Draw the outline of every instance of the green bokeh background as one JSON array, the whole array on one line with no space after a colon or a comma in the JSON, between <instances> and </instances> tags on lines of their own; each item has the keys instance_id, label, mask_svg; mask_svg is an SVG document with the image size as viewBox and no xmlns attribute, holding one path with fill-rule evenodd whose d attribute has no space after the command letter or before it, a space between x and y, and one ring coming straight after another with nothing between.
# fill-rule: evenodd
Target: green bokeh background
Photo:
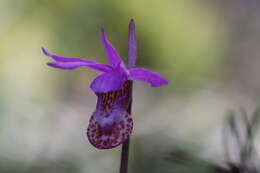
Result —
<instances>
[{"instance_id":1,"label":"green bokeh background","mask_svg":"<svg viewBox=\"0 0 260 173\"><path fill-rule=\"evenodd\" d=\"M104 27L108 38L119 52L122 58L126 61L127 47L127 29L129 21L132 17L136 21L138 42L138 66L149 68L168 78L170 82L168 86L157 88L151 88L145 83L134 83L134 96L133 113L135 125L131 141L130 160L130 172L191 172L184 166L173 169L171 164L164 158L173 150L184 150L206 160L217 164L222 163L225 159L222 152L221 139L221 132L223 119L229 109L236 109L242 105L250 112L254 109L258 102L260 85L258 78L260 61L258 46L260 41L259 24L259 1L251 1L247 3L241 0L236 1L174 0L140 0L124 1L78 0L74 1L68 0L0 0L0 125L0 172L22 173L47 172L63 173L70 172L108 172L117 172L119 165L120 148L104 151L97 150L90 145L85 136L88 120L95 107L96 97L88 87L92 80L97 74L90 70L82 68L71 71L55 69L45 66L49 59L43 55L40 48L44 47L52 53L59 55L86 58L106 63L105 54L99 38L100 28ZM205 167L194 166L192 172L208 172Z\"/></svg>"}]
</instances>

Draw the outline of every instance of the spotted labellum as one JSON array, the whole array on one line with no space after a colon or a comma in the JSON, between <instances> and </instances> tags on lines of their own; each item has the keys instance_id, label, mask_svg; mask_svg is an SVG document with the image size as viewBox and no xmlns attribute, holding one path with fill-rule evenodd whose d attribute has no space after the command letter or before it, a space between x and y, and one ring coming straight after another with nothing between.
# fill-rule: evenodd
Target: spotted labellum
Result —
<instances>
[{"instance_id":1,"label":"spotted labellum","mask_svg":"<svg viewBox=\"0 0 260 173\"><path fill-rule=\"evenodd\" d=\"M95 93L97 97L97 103L96 108L90 119L89 125L87 131L87 137L92 145L99 149L108 149L113 148L121 144L130 137L133 127L133 123L132 116L127 111L132 98L132 81L140 81L150 83L151 86L156 87L168 84L168 81L163 77L156 73L144 68L134 68L136 59L136 51L137 53L135 30L135 25L133 20L131 20L129 26L128 51L129 64L127 68L116 50L106 38L104 30L101 30L101 40L105 50L108 61L108 64L101 64L92 60L77 58L59 56L49 53L46 49L42 48L43 53L54 60L53 62L48 62L47 65L57 68L69 70L81 67L86 67L101 73L101 74L92 81L90 87Z\"/></svg>"}]
</instances>

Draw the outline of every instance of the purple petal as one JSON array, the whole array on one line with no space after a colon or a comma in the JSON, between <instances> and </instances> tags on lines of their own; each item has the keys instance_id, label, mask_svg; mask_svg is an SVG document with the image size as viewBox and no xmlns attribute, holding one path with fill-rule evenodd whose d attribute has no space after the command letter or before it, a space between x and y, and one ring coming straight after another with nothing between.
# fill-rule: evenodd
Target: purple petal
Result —
<instances>
[{"instance_id":1,"label":"purple petal","mask_svg":"<svg viewBox=\"0 0 260 173\"><path fill-rule=\"evenodd\" d=\"M128 67L131 68L135 67L137 55L137 43L136 39L135 24L133 19L132 18L129 24L128 42Z\"/></svg>"},{"instance_id":2,"label":"purple petal","mask_svg":"<svg viewBox=\"0 0 260 173\"><path fill-rule=\"evenodd\" d=\"M91 63L81 62L51 62L47 63L49 66L62 69L70 70L80 67L87 67L93 70L100 72L108 72L112 70L113 69L109 66L104 64Z\"/></svg>"},{"instance_id":3,"label":"purple petal","mask_svg":"<svg viewBox=\"0 0 260 173\"><path fill-rule=\"evenodd\" d=\"M98 97L97 105L95 111L91 117L87 131L87 135L89 140L92 145L99 149L108 149L113 148L123 143L127 139L128 139L132 131L133 127L133 121L131 115L126 112L131 100L131 81L126 81L122 89L111 92L103 93L95 93Z\"/></svg>"},{"instance_id":4,"label":"purple petal","mask_svg":"<svg viewBox=\"0 0 260 173\"><path fill-rule=\"evenodd\" d=\"M50 57L55 60L55 62L51 62L47 63L49 66L62 69L67 69L69 70L74 69L80 67L87 67L96 71L101 72L107 72L111 71L112 68L109 66L104 64L100 64L94 61L77 58L65 57L54 55L49 53L46 49L42 48L43 53L47 56Z\"/></svg>"},{"instance_id":5,"label":"purple petal","mask_svg":"<svg viewBox=\"0 0 260 173\"><path fill-rule=\"evenodd\" d=\"M150 86L156 87L169 84L168 83L168 80L161 76L157 73L156 73L144 68L131 68L133 69L129 69L129 75L131 80L135 80L149 83L152 85Z\"/></svg>"},{"instance_id":6,"label":"purple petal","mask_svg":"<svg viewBox=\"0 0 260 173\"><path fill-rule=\"evenodd\" d=\"M56 61L61 62L80 62L93 63L97 63L97 62L90 60L83 59L79 58L67 57L59 56L51 54L44 48L42 48L43 53L47 56L51 58Z\"/></svg>"},{"instance_id":7,"label":"purple petal","mask_svg":"<svg viewBox=\"0 0 260 173\"><path fill-rule=\"evenodd\" d=\"M114 67L118 65L121 61L121 59L119 55L116 50L112 45L106 38L105 33L103 28L101 31L101 40L105 49L106 55L108 59L109 64Z\"/></svg>"},{"instance_id":8,"label":"purple petal","mask_svg":"<svg viewBox=\"0 0 260 173\"><path fill-rule=\"evenodd\" d=\"M89 140L92 145L99 149L110 149L115 147L121 144L126 140L128 139L132 131L133 127L133 121L131 115L129 114L125 111L122 112L112 113L108 116L104 116L100 117L94 112L90 120L89 125L87 131L87 135Z\"/></svg>"},{"instance_id":9,"label":"purple petal","mask_svg":"<svg viewBox=\"0 0 260 173\"><path fill-rule=\"evenodd\" d=\"M91 84L90 88L94 91L100 93L104 93L106 92L118 90L122 88L124 83L127 79L127 75L126 74L121 68L118 68L114 70L100 75L94 79L94 80Z\"/></svg>"}]
</instances>

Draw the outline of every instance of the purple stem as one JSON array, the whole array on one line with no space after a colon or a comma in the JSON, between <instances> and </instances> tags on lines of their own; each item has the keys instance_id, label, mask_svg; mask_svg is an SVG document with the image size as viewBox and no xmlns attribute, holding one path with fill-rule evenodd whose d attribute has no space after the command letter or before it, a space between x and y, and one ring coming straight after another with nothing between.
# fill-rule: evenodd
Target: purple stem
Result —
<instances>
[{"instance_id":1,"label":"purple stem","mask_svg":"<svg viewBox=\"0 0 260 173\"><path fill-rule=\"evenodd\" d=\"M120 173L127 173L128 168L128 164L129 148L129 144L130 140L129 138L123 143L122 147L121 158Z\"/></svg>"},{"instance_id":2,"label":"purple stem","mask_svg":"<svg viewBox=\"0 0 260 173\"><path fill-rule=\"evenodd\" d=\"M121 173L127 173L128 169L128 165L129 151L130 137L123 143L122 147L121 156L120 172ZM130 113L131 113L131 110L132 100L128 108L127 112ZM131 84L132 86L132 83Z\"/></svg>"},{"instance_id":3,"label":"purple stem","mask_svg":"<svg viewBox=\"0 0 260 173\"><path fill-rule=\"evenodd\" d=\"M135 67L137 55L137 46L135 28L135 24L133 19L131 19L129 24L128 43L128 68L132 68ZM128 169L129 152L130 136L122 145L121 157L120 172L121 173L127 173ZM132 87L133 83L131 80L130 93L131 101L127 110L127 111L131 116L132 100Z\"/></svg>"}]
</instances>

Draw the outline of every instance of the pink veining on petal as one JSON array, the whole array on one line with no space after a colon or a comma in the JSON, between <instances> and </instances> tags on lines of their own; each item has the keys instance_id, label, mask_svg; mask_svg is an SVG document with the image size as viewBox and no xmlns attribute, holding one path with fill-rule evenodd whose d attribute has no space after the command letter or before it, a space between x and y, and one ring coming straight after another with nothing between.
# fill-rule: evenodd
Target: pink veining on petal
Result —
<instances>
[{"instance_id":1,"label":"pink veining on petal","mask_svg":"<svg viewBox=\"0 0 260 173\"><path fill-rule=\"evenodd\" d=\"M89 140L92 145L99 149L110 149L115 147L121 144L126 140L128 139L132 131L133 127L133 121L130 115L126 112L125 113L125 114L121 116L121 117L120 121L114 121L110 126L109 124L106 128L102 127L95 117L95 112L92 116L90 120L89 126L87 130L87 135Z\"/></svg>"},{"instance_id":2,"label":"pink veining on petal","mask_svg":"<svg viewBox=\"0 0 260 173\"><path fill-rule=\"evenodd\" d=\"M119 145L125 141L130 135L132 131L133 127L133 121L131 115L126 112L126 110L129 105L131 98L131 93L130 95L132 85L131 85L130 81L126 81L123 87L119 90L109 92L105 93L96 93L98 97L98 101L97 106L95 111L91 117L87 131L87 135L89 140L92 145L99 149L108 149L113 148Z\"/></svg>"}]
</instances>

